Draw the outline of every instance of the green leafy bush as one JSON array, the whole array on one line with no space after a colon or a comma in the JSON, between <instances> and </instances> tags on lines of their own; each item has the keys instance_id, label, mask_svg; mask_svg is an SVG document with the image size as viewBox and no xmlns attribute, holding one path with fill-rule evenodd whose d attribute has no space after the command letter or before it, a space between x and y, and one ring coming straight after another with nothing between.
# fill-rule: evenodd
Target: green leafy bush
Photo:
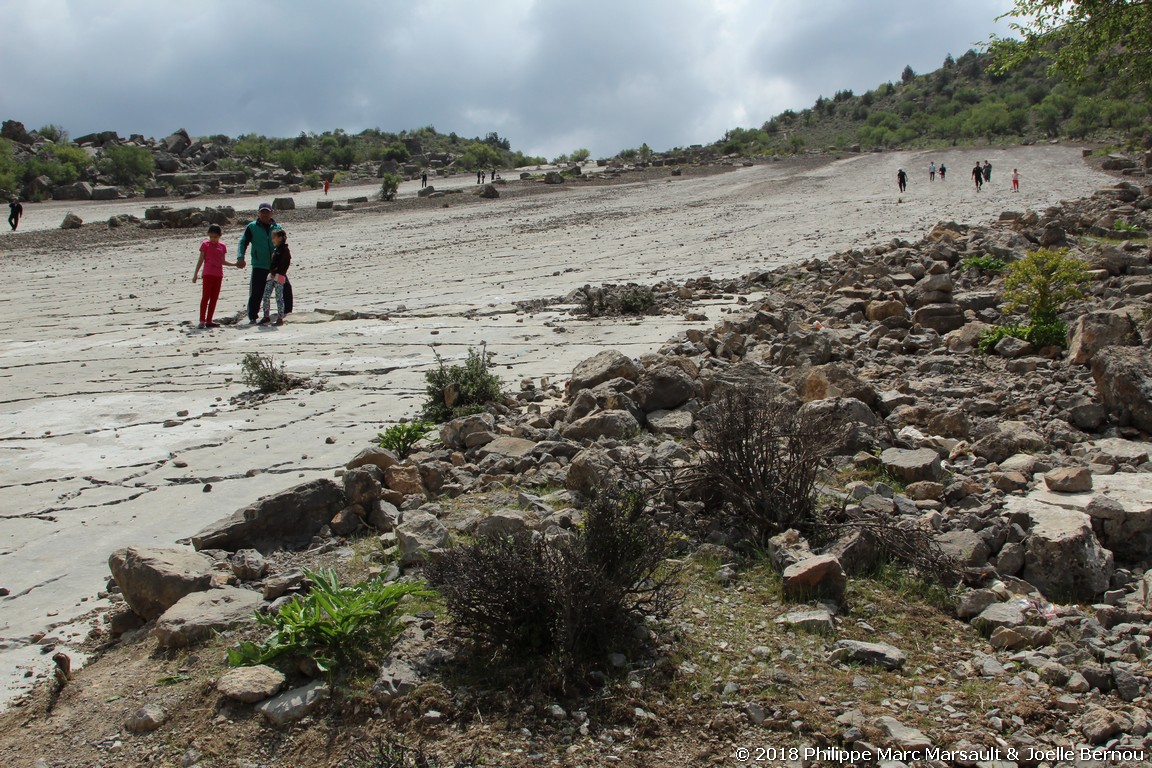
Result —
<instances>
[{"instance_id":1,"label":"green leafy bush","mask_svg":"<svg viewBox=\"0 0 1152 768\"><path fill-rule=\"evenodd\" d=\"M1058 314L1066 303L1084 296L1084 287L1089 279L1084 262L1069 256L1066 249L1041 249L1031 252L1024 258L1013 263L1009 268L1004 283L1004 296L1007 302L1006 310L1010 313L1021 311L1026 312L1031 326L1049 325L1058 320Z\"/></svg>"},{"instance_id":2,"label":"green leafy bush","mask_svg":"<svg viewBox=\"0 0 1152 768\"><path fill-rule=\"evenodd\" d=\"M20 184L19 180L21 169L13 156L12 147L8 140L0 138L0 196L5 200L18 194Z\"/></svg>"},{"instance_id":3,"label":"green leafy bush","mask_svg":"<svg viewBox=\"0 0 1152 768\"><path fill-rule=\"evenodd\" d=\"M995 327L983 333L978 341L977 346L980 351L990 355L995 347L1003 338L1012 337L1027 341L1038 349L1053 346L1065 348L1067 344L1067 325L1058 319L1047 323L1027 324L1009 324Z\"/></svg>"},{"instance_id":4,"label":"green leafy bush","mask_svg":"<svg viewBox=\"0 0 1152 768\"><path fill-rule=\"evenodd\" d=\"M385 161L389 160L393 160L399 163L403 163L408 162L411 156L405 145L399 142L394 142L384 148L380 155L380 159Z\"/></svg>"},{"instance_id":5,"label":"green leafy bush","mask_svg":"<svg viewBox=\"0 0 1152 768\"><path fill-rule=\"evenodd\" d=\"M1026 339L1027 327L1015 324L1008 324L993 327L981 334L977 344L979 350L987 354L991 354L998 343L1003 339L1009 337Z\"/></svg>"},{"instance_id":6,"label":"green leafy bush","mask_svg":"<svg viewBox=\"0 0 1152 768\"><path fill-rule=\"evenodd\" d=\"M487 404L504 400L500 378L491 372L490 356L483 346L480 352L470 347L464 364L446 367L442 358L435 352L437 368L425 374L427 398L422 410L424 419L437 423L482 411Z\"/></svg>"},{"instance_id":7,"label":"green leafy bush","mask_svg":"<svg viewBox=\"0 0 1152 768\"><path fill-rule=\"evenodd\" d=\"M111 176L119 184L129 186L135 185L151 176L155 166L151 153L143 147L129 146L113 146L105 149L97 165L100 172Z\"/></svg>"},{"instance_id":8,"label":"green leafy bush","mask_svg":"<svg viewBox=\"0 0 1152 768\"><path fill-rule=\"evenodd\" d=\"M961 265L964 269L974 269L982 272L997 273L1004 271L1007 266L1007 262L997 257L988 255L979 255L977 256L969 256L962 260Z\"/></svg>"},{"instance_id":9,"label":"green leafy bush","mask_svg":"<svg viewBox=\"0 0 1152 768\"><path fill-rule=\"evenodd\" d=\"M378 433L378 443L380 447L393 451L402 458L406 458L411 452L414 445L422 439L436 427L433 423L422 421L416 421L405 423L399 423L387 428L384 432Z\"/></svg>"},{"instance_id":10,"label":"green leafy bush","mask_svg":"<svg viewBox=\"0 0 1152 768\"><path fill-rule=\"evenodd\" d=\"M398 175L393 173L384 173L381 177L381 200L388 201L394 200L403 179Z\"/></svg>"},{"instance_id":11,"label":"green leafy bush","mask_svg":"<svg viewBox=\"0 0 1152 768\"><path fill-rule=\"evenodd\" d=\"M314 571L304 568L304 574L313 584L307 595L286 604L275 614L256 614L257 622L274 630L261 645L246 640L228 651L228 663L233 666L263 664L285 655L311 659L321 671L330 671L336 666L376 652L387 654L404 628L400 621L400 601L407 595L425 597L433 594L424 584L412 582L387 583L378 578L342 588L334 571Z\"/></svg>"},{"instance_id":12,"label":"green leafy bush","mask_svg":"<svg viewBox=\"0 0 1152 768\"><path fill-rule=\"evenodd\" d=\"M679 600L675 571L666 562L671 552L671 537L653 521L646 494L633 488L605 490L589 503L583 524L571 534L548 538L526 531L509 536L483 536L428 565L428 580L440 589L457 631L484 651L535 670L534 660L545 660L560 677L567 679L589 664L602 661L608 653L636 651L638 643L636 629L645 619L664 619Z\"/></svg>"},{"instance_id":13,"label":"green leafy bush","mask_svg":"<svg viewBox=\"0 0 1152 768\"><path fill-rule=\"evenodd\" d=\"M241 366L244 381L247 385L265 393L273 393L286 391L302 384L302 380L287 373L282 362L278 367L273 358L257 353L247 353L242 360Z\"/></svg>"}]
</instances>

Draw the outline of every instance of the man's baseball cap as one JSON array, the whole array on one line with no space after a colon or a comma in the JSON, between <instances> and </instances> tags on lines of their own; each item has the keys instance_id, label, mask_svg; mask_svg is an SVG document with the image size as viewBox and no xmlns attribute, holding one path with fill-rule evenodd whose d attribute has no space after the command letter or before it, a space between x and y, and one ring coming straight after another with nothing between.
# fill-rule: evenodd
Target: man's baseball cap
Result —
<instances>
[{"instance_id":1,"label":"man's baseball cap","mask_svg":"<svg viewBox=\"0 0 1152 768\"><path fill-rule=\"evenodd\" d=\"M259 204L258 211L262 211L266 210L271 211L273 210L272 204L265 202Z\"/></svg>"}]
</instances>

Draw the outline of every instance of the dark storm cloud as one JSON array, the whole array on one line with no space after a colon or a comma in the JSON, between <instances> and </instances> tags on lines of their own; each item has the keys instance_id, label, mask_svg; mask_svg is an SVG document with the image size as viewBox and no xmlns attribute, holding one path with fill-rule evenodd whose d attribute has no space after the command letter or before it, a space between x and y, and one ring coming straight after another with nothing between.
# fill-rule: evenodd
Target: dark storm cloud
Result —
<instances>
[{"instance_id":1,"label":"dark storm cloud","mask_svg":"<svg viewBox=\"0 0 1152 768\"><path fill-rule=\"evenodd\" d=\"M898 78L905 63L922 72L937 67L948 52L958 56L994 29L993 19L1009 5L1005 0L900 0L805 2L790 0L486 0L425 0L421 2L354 0L253 0L241 3L201 0L193 4L139 0L41 0L6 7L0 34L0 118L22 120L30 128L57 122L76 135L101 129L161 136L183 126L195 135L256 133L283 136L341 128L352 132L374 127L394 131L428 125L470 137L496 131L526 152L551 156L585 146L599 157L645 142L657 149L713 141L730 127L758 125L781 109L809 107L816 97L850 87L858 92Z\"/></svg>"}]
</instances>

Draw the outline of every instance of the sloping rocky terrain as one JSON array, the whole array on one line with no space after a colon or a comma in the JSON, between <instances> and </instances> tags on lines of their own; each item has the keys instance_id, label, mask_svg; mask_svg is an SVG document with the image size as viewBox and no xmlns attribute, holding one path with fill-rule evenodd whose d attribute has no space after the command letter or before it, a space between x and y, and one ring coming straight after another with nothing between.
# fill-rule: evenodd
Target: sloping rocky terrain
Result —
<instances>
[{"instance_id":1,"label":"sloping rocky terrain","mask_svg":"<svg viewBox=\"0 0 1152 768\"><path fill-rule=\"evenodd\" d=\"M380 448L363 451L340 474L261 499L196 535L187 550L127 549L113 556L111 592L127 602L91 640L105 645L96 663L3 716L36 734L3 747L10 756L31 759L51 743L44 765L355 765L355 750L398 731L446 765L475 747L494 765L730 765L751 761L802 764L769 749L846 750L876 758L881 749L906 751L904 762L943 765L1144 765L1151 747L1149 649L1152 639L1152 462L1152 254L1148 242L1152 189L1123 181L1087 198L1039 211L1006 211L994 225L939 224L917 243L901 240L724 281L705 277L650 286L682 300L724 294L747 297L747 310L707 330L691 329L635 359L608 349L577 365L566 385L527 378L503 405L444 425L435 441L404 461ZM751 387L843 427L822 490L846 515L870 515L931 533L963 573L963 586L951 597L876 568L876 553L861 536L822 544L787 533L771 541L762 560L716 526L684 530L687 598L670 626L653 628L650 657L621 665L618 678L594 696L572 700L536 692L509 699L479 683L446 674L460 654L448 617L419 610L392 661L381 660L374 683L335 687L297 675L238 680L219 661L224 646L253 632L242 623L253 607L301 588L300 564L335 563L348 574L419 575L421 562L460 536L525 529L558 536L579 519L582 494L612 482L623 466L689 469L707 446L706 409L717 393L731 386ZM1038 247L1067 247L1091 269L1088 296L1062 310L1069 329L1067 351L1004 338L989 355L976 349L982 332L1005 321L1001 278L986 259L1014 262ZM926 759L928 748L980 752L976 757ZM1110 750L1102 759L1082 758L1080 748ZM703 509L669 509L669 521ZM805 764L850 762L816 755ZM252 707L286 686L291 694Z\"/></svg>"}]
</instances>

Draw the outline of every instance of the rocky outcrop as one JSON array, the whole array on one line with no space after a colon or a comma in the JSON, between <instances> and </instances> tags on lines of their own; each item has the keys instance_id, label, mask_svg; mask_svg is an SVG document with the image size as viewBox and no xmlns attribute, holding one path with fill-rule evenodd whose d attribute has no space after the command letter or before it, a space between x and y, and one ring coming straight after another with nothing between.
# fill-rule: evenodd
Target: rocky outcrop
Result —
<instances>
[{"instance_id":1,"label":"rocky outcrop","mask_svg":"<svg viewBox=\"0 0 1152 768\"><path fill-rule=\"evenodd\" d=\"M1092 375L1101 403L1123 424L1130 424L1145 432L1152 432L1152 359L1147 348L1107 348L1095 354L1092 365Z\"/></svg>"},{"instance_id":2,"label":"rocky outcrop","mask_svg":"<svg viewBox=\"0 0 1152 768\"><path fill-rule=\"evenodd\" d=\"M1108 588L1114 567L1113 553L1103 548L1093 532L1090 518L1085 513L1037 503L1024 508L1031 521L1026 547L1023 577L1047 595L1059 600L1092 602Z\"/></svg>"},{"instance_id":3,"label":"rocky outcrop","mask_svg":"<svg viewBox=\"0 0 1152 768\"><path fill-rule=\"evenodd\" d=\"M188 594L203 591L212 587L214 580L211 560L201 554L185 549L131 547L114 551L109 558L109 567L113 578L132 611L146 620L156 619Z\"/></svg>"},{"instance_id":4,"label":"rocky outcrop","mask_svg":"<svg viewBox=\"0 0 1152 768\"><path fill-rule=\"evenodd\" d=\"M190 594L182 598L160 616L152 633L160 648L172 648L185 647L201 642L219 632L243 622L252 620L253 612L264 602L258 592L234 587L224 587Z\"/></svg>"},{"instance_id":5,"label":"rocky outcrop","mask_svg":"<svg viewBox=\"0 0 1152 768\"><path fill-rule=\"evenodd\" d=\"M347 504L343 489L331 480L321 479L312 481L264 498L235 512L232 516L208 526L192 537L192 544L197 549L220 549L231 551L247 548L268 552L278 549L292 549L307 546L315 535Z\"/></svg>"}]
</instances>

